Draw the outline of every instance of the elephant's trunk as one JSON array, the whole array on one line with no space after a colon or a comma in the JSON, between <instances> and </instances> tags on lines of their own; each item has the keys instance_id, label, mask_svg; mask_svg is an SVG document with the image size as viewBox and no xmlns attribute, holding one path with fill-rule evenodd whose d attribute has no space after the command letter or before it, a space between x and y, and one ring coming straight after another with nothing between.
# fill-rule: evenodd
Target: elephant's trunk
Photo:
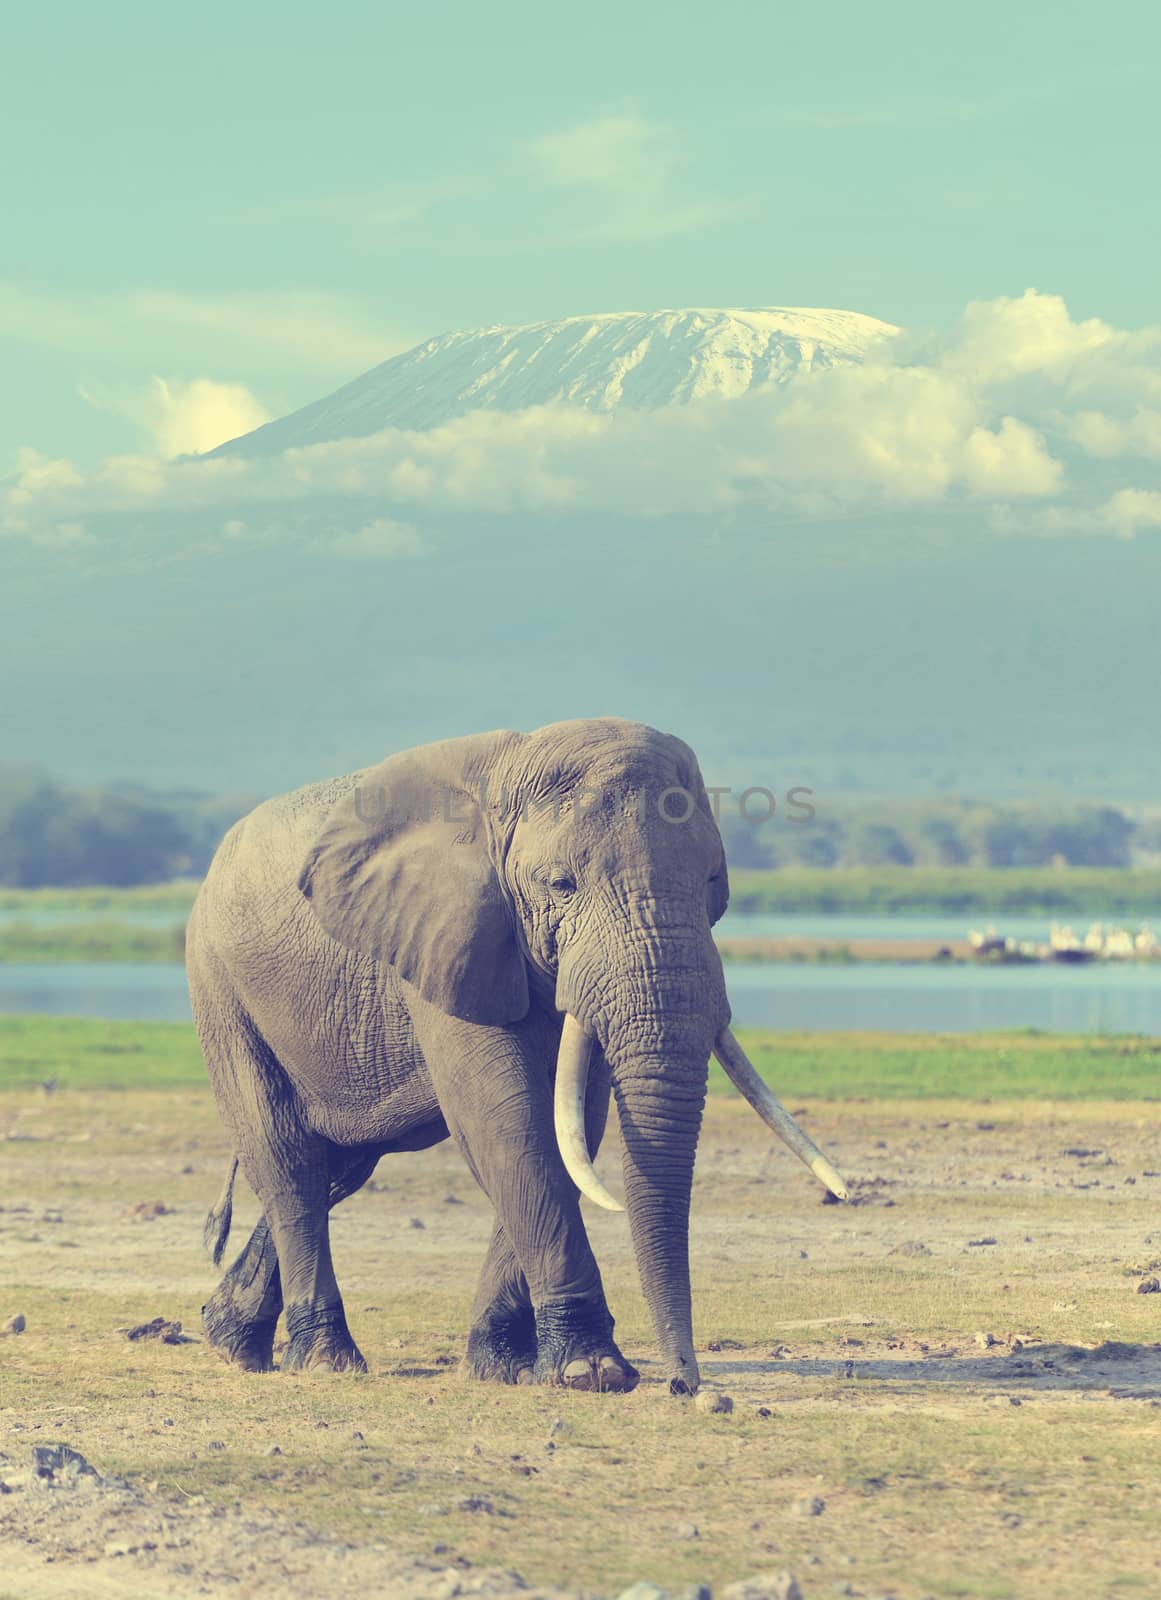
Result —
<instances>
[{"instance_id":1,"label":"elephant's trunk","mask_svg":"<svg viewBox=\"0 0 1161 1600\"><path fill-rule=\"evenodd\" d=\"M700 1376L693 1343L688 1243L691 1183L708 1073L704 1055L680 1056L668 1051L665 1057L633 1056L614 1065L613 1079L624 1149L623 1168L627 1208L636 1259L672 1393L695 1392Z\"/></svg>"},{"instance_id":2,"label":"elephant's trunk","mask_svg":"<svg viewBox=\"0 0 1161 1600\"><path fill-rule=\"evenodd\" d=\"M693 1392L698 1385L698 1368L693 1348L688 1255L688 1230L690 1190L707 1075L696 1054L687 1071L675 1075L672 1056L640 1055L617 1065L614 1077L624 1148L624 1175L632 1237L643 1285L674 1392ZM563 1024L555 1087L556 1133L565 1167L582 1193L609 1210L625 1209L609 1192L594 1169L586 1135L584 1113L588 1065L593 1039L569 1013Z\"/></svg>"},{"instance_id":3,"label":"elephant's trunk","mask_svg":"<svg viewBox=\"0 0 1161 1600\"><path fill-rule=\"evenodd\" d=\"M707 930L686 926L666 908L637 906L625 941L607 940L603 961L580 949L560 965L556 993L557 1007L565 1013L556 1080L556 1132L565 1167L582 1192L608 1209L622 1209L594 1171L585 1131L585 1082L593 1039L598 1039L610 1069L623 1139L625 1195L637 1264L674 1392L694 1391L699 1381L692 1336L688 1242L691 1186L711 1049L754 1108L826 1185L845 1198L843 1181L758 1078L730 1031L721 965Z\"/></svg>"}]
</instances>

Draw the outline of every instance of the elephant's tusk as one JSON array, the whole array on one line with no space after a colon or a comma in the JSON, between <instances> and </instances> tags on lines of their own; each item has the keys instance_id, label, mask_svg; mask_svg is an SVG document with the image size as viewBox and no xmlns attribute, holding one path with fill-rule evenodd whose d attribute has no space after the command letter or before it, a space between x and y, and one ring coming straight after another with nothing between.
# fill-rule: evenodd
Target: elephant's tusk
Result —
<instances>
[{"instance_id":1,"label":"elephant's tusk","mask_svg":"<svg viewBox=\"0 0 1161 1600\"><path fill-rule=\"evenodd\" d=\"M555 1086L554 1115L556 1137L566 1170L582 1193L604 1208L619 1212L625 1209L606 1188L595 1171L589 1151L585 1127L585 1107L587 1079L592 1039L571 1014L566 1013L559 1048Z\"/></svg>"},{"instance_id":2,"label":"elephant's tusk","mask_svg":"<svg viewBox=\"0 0 1161 1600\"><path fill-rule=\"evenodd\" d=\"M761 1079L729 1028L722 1029L714 1045L714 1054L733 1083L761 1117L836 1198L843 1201L849 1199L849 1188L836 1170L789 1114Z\"/></svg>"}]
</instances>

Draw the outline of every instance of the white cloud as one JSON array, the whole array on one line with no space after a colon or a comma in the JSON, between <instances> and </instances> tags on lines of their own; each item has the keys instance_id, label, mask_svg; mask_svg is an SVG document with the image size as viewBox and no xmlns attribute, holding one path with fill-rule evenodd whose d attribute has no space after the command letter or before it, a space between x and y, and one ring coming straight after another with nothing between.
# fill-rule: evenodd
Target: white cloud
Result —
<instances>
[{"instance_id":1,"label":"white cloud","mask_svg":"<svg viewBox=\"0 0 1161 1600\"><path fill-rule=\"evenodd\" d=\"M218 537L292 543L350 558L394 558L422 551L413 512L526 512L562 508L648 517L755 507L798 518L975 503L991 525L1048 532L1070 530L1130 536L1161 526L1161 476L1150 481L1160 412L1148 403L1161 379L1161 339L1152 331L1128 334L1097 321L1074 323L1056 296L1028 296L969 308L956 333L922 359L886 348L873 363L802 372L785 384L738 399L605 416L557 405L516 412L480 411L425 433L394 430L256 459L161 460L144 456L113 457L92 473L27 452L0 488L0 529L37 537L76 523L100 534L100 518L166 511L207 515ZM214 433L229 412L217 385L199 399L192 386L167 395L166 426ZM1118 481L1121 456L1138 459L1133 478ZM244 390L229 405L252 403Z\"/></svg>"},{"instance_id":2,"label":"white cloud","mask_svg":"<svg viewBox=\"0 0 1161 1600\"><path fill-rule=\"evenodd\" d=\"M159 453L165 457L202 454L271 420L271 414L244 385L205 378L185 380L154 377L144 393L124 395L100 394L82 388L82 396L97 406L124 414L151 436Z\"/></svg>"},{"instance_id":3,"label":"white cloud","mask_svg":"<svg viewBox=\"0 0 1161 1600\"><path fill-rule=\"evenodd\" d=\"M1012 416L1004 416L995 432L986 427L975 427L964 444L964 481L970 492L984 496L1009 497L1045 497L1057 493L1063 477L1063 464L1047 453L1043 436L1027 424Z\"/></svg>"},{"instance_id":4,"label":"white cloud","mask_svg":"<svg viewBox=\"0 0 1161 1600\"><path fill-rule=\"evenodd\" d=\"M1161 411L1142 406L1126 419L1118 419L1098 411L1082 411L1065 420L1064 425L1071 439L1090 456L1109 459L1125 456L1135 456L1161 460Z\"/></svg>"},{"instance_id":5,"label":"white cloud","mask_svg":"<svg viewBox=\"0 0 1161 1600\"><path fill-rule=\"evenodd\" d=\"M1130 537L1141 529L1161 527L1161 491L1124 488L1112 495L1098 513L1101 519L1112 531Z\"/></svg>"},{"instance_id":6,"label":"white cloud","mask_svg":"<svg viewBox=\"0 0 1161 1600\"><path fill-rule=\"evenodd\" d=\"M664 125L652 123L635 112L609 113L538 137L525 146L531 163L548 182L568 186L595 186L627 189L643 185L652 190L667 179L675 160L673 132Z\"/></svg>"},{"instance_id":7,"label":"white cloud","mask_svg":"<svg viewBox=\"0 0 1161 1600\"><path fill-rule=\"evenodd\" d=\"M357 560L412 559L423 555L425 551L422 538L413 525L385 517L371 521L356 531L337 533L317 541L315 548L322 554Z\"/></svg>"},{"instance_id":8,"label":"white cloud","mask_svg":"<svg viewBox=\"0 0 1161 1600\"><path fill-rule=\"evenodd\" d=\"M567 222L557 224L549 216L537 232L539 246L649 241L684 234L739 217L751 209L751 200L741 195L690 193L682 178L690 162L678 136L670 125L651 121L632 109L606 112L524 142L519 150L525 167L548 191L558 190L567 198Z\"/></svg>"},{"instance_id":9,"label":"white cloud","mask_svg":"<svg viewBox=\"0 0 1161 1600\"><path fill-rule=\"evenodd\" d=\"M1018 298L1001 297L991 301L969 303L950 341L941 364L977 382L989 383L1033 373L1044 373L1066 382L1071 367L1093 353L1124 342L1126 336L1097 318L1074 322L1061 295L1039 293L1030 289Z\"/></svg>"}]
</instances>

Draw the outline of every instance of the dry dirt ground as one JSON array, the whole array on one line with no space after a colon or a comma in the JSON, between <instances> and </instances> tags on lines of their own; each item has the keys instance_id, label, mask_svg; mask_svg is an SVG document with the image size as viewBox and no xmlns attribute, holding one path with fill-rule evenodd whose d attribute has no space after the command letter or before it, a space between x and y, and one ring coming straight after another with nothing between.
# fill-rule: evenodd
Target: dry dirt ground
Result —
<instances>
[{"instance_id":1,"label":"dry dirt ground","mask_svg":"<svg viewBox=\"0 0 1161 1600\"><path fill-rule=\"evenodd\" d=\"M1062 1597L1161 1595L1161 1293L1138 1293L1161 1265L1161 1110L1155 1105L910 1102L794 1105L856 1185L854 1206L832 1206L739 1100L711 1099L699 1158L693 1244L697 1330L706 1384L733 1397L733 1411L713 1414L667 1394L658 1379L623 1216L588 1214L623 1346L644 1372L634 1395L607 1397L472 1385L456 1372L474 1276L488 1237L489 1212L452 1147L384 1160L372 1185L333 1214L335 1256L353 1330L370 1363L370 1375L242 1375L221 1364L200 1338L198 1308L217 1276L199 1250L202 1216L220 1183L228 1152L207 1092L34 1091L0 1096L0 1318L25 1317L25 1330L0 1338L0 1597L327 1596L359 1592L405 1597L538 1593L536 1586L612 1596L636 1580L721 1586L772 1568L793 1570L805 1596ZM124 1329L156 1317L181 1322L190 1342L127 1339ZM618 1155L612 1139L600 1162L615 1187ZM63 1442L97 1473L50 1451ZM239 1213L233 1246L255 1208Z\"/></svg>"}]
</instances>

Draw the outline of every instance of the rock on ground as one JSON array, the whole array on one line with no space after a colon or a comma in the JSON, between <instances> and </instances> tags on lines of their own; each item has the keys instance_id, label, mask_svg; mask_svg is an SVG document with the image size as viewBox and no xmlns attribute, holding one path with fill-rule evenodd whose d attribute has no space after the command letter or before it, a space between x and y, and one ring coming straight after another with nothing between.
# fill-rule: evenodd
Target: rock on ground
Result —
<instances>
[{"instance_id":1,"label":"rock on ground","mask_svg":"<svg viewBox=\"0 0 1161 1600\"><path fill-rule=\"evenodd\" d=\"M785 1570L760 1575L728 1585L721 1593L720 1600L803 1600L801 1588L794 1574Z\"/></svg>"}]
</instances>

